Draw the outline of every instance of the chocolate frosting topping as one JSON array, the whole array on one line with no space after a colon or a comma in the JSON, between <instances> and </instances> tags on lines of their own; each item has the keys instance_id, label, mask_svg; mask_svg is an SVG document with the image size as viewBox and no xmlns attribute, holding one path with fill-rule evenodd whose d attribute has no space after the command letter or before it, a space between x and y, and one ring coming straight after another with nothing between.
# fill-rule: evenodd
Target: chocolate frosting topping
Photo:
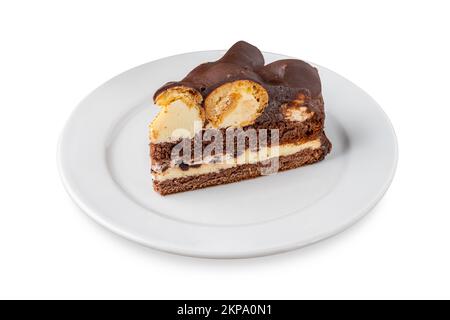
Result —
<instances>
[{"instance_id":1,"label":"chocolate frosting topping","mask_svg":"<svg viewBox=\"0 0 450 320\"><path fill-rule=\"evenodd\" d=\"M269 93L270 105L284 103L294 99L300 92L312 98L318 97L321 93L321 83L317 69L307 63L300 60L292 59L281 60L265 65L264 57L259 49L252 45L243 41L239 41L230 48L222 58L214 62L203 63L194 69L182 80L178 82L169 82L155 92L154 99L162 92L172 87L179 86L183 86L194 89L200 93L205 97L216 88L225 83L240 80L252 80L262 85Z\"/></svg>"}]
</instances>

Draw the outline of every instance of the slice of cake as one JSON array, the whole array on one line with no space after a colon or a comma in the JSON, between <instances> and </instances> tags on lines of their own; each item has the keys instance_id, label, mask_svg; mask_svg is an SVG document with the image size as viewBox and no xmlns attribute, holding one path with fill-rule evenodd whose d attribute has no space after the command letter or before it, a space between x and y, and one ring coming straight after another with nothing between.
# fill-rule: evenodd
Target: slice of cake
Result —
<instances>
[{"instance_id":1,"label":"slice of cake","mask_svg":"<svg viewBox=\"0 0 450 320\"><path fill-rule=\"evenodd\" d=\"M321 92L321 83L317 69L300 60L290 59L276 61L266 65L262 54L257 48L241 40L231 47L219 61L204 63L192 70L183 80L166 84L156 91L153 101L162 109L150 125L150 155L154 189L164 195L234 182L295 168L322 160L331 151L331 145L324 132L324 104Z\"/></svg>"}]
</instances>

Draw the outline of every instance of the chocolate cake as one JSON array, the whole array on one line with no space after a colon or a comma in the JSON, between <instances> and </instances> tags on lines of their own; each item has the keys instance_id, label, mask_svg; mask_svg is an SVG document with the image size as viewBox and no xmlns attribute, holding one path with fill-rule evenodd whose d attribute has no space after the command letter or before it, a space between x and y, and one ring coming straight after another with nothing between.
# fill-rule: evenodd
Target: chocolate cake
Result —
<instances>
[{"instance_id":1,"label":"chocolate cake","mask_svg":"<svg viewBox=\"0 0 450 320\"><path fill-rule=\"evenodd\" d=\"M331 145L324 132L324 103L321 92L321 83L317 69L305 62L294 59L279 60L266 65L261 50L241 40L231 47L220 60L199 65L180 81L167 83L154 93L154 103L162 109L150 125L150 155L154 189L164 195L239 181L295 168L322 160L331 151Z\"/></svg>"}]
</instances>

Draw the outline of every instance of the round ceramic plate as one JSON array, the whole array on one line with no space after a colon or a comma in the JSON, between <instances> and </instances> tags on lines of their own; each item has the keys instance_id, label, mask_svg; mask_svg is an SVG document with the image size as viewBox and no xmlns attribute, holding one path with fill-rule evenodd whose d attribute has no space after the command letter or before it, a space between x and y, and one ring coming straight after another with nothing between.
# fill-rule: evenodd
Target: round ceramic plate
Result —
<instances>
[{"instance_id":1,"label":"round ceramic plate","mask_svg":"<svg viewBox=\"0 0 450 320\"><path fill-rule=\"evenodd\" d=\"M397 141L392 125L380 106L367 94L349 81L328 69L318 66L322 82L326 114L326 133L333 144L333 150L321 163L251 180L163 197L153 191L150 173L148 126L159 109L152 104L152 96L156 89L167 81L180 79L194 67L201 63L218 59L225 51L208 51L178 55L145 64L119 75L97 89L81 102L69 119L60 140L58 157L61 175L68 192L81 209L103 226L127 238L156 249L184 255L217 258L234 258L267 255L290 250L314 243L342 231L363 217L382 197L394 176L397 160ZM265 53L266 63L287 57L281 55Z\"/></svg>"}]
</instances>

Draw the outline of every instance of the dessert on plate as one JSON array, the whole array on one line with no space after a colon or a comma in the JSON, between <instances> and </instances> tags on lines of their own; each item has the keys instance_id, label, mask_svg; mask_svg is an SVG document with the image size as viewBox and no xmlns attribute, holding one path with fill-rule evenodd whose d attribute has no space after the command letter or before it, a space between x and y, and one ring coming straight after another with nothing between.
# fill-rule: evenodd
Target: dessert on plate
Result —
<instances>
[{"instance_id":1,"label":"dessert on plate","mask_svg":"<svg viewBox=\"0 0 450 320\"><path fill-rule=\"evenodd\" d=\"M241 41L235 44L217 61L204 63L196 67L182 81L168 82L154 93L154 102L161 110L150 125L150 147L151 167L154 189L164 195L229 183L296 168L322 160L331 151L331 144L324 132L324 103L321 92L321 83L317 69L305 62L295 59L278 60L267 65L259 49L248 43Z\"/></svg>"}]
</instances>

